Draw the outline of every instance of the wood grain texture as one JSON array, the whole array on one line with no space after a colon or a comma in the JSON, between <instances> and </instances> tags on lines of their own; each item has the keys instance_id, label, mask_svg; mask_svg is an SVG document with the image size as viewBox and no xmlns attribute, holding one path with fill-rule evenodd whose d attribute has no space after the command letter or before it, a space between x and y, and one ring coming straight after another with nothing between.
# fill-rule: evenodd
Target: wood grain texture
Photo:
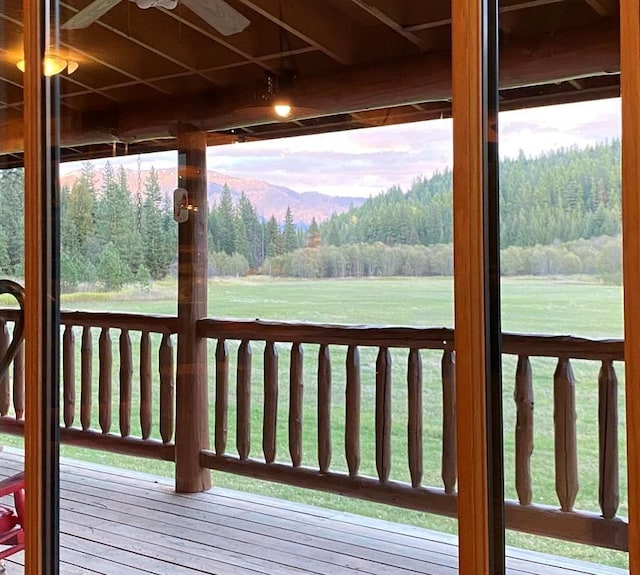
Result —
<instances>
[{"instance_id":1,"label":"wood grain texture","mask_svg":"<svg viewBox=\"0 0 640 575\"><path fill-rule=\"evenodd\" d=\"M302 456L302 432L303 410L303 349L300 343L293 343L291 348L290 363L290 384L289 419L289 451L293 467L297 467L301 464Z\"/></svg>"},{"instance_id":2,"label":"wood grain texture","mask_svg":"<svg viewBox=\"0 0 640 575\"><path fill-rule=\"evenodd\" d=\"M638 289L640 282L640 188L638 176L640 172L640 140L637 135L640 124L640 62L638 56L640 52L640 5L638 0L620 0L620 47L622 134L622 209L623 257L625 349L626 411L628 504L629 526L629 575L640 575L640 357L637 352L640 347L640 293Z\"/></svg>"},{"instance_id":3,"label":"wood grain texture","mask_svg":"<svg viewBox=\"0 0 640 575\"><path fill-rule=\"evenodd\" d=\"M361 402L360 363L359 348L354 345L350 345L347 352L346 363L346 388L345 393L346 397L345 420L345 454L350 476L355 476L358 474L360 462L360 424Z\"/></svg>"},{"instance_id":4,"label":"wood grain texture","mask_svg":"<svg viewBox=\"0 0 640 575\"><path fill-rule=\"evenodd\" d=\"M14 360L13 367L13 387L12 392L14 411L17 419L22 419L24 415L25 405L25 384L24 341L18 351Z\"/></svg>"},{"instance_id":5,"label":"wood grain texture","mask_svg":"<svg viewBox=\"0 0 640 575\"><path fill-rule=\"evenodd\" d=\"M441 472L445 493L452 494L456 492L457 472L456 421L456 385L455 362L455 353L451 351L444 351L441 363L441 377L443 404L442 427L442 447Z\"/></svg>"},{"instance_id":6,"label":"wood grain texture","mask_svg":"<svg viewBox=\"0 0 640 575\"><path fill-rule=\"evenodd\" d=\"M577 442L575 398L575 380L569 359L559 358L554 375L554 438L556 475L555 482L557 495L562 511L572 511L579 488L578 479Z\"/></svg>"},{"instance_id":7,"label":"wood grain texture","mask_svg":"<svg viewBox=\"0 0 640 575\"><path fill-rule=\"evenodd\" d=\"M207 340L197 335L197 322L207 316L207 216L208 212L207 195L206 132L179 132L176 141L179 161L178 172L178 187L187 190L189 202L194 209L189 211L189 220L178 225L178 326L176 396L176 428L175 437L176 459L176 489L180 492L195 492L208 489L211 485L210 472L201 467L199 457L200 451L209 447L208 379L207 374Z\"/></svg>"},{"instance_id":8,"label":"wood grain texture","mask_svg":"<svg viewBox=\"0 0 640 575\"><path fill-rule=\"evenodd\" d=\"M515 453L515 481L519 502L523 505L529 505L532 500L531 457L534 446L534 401L531 366L528 356L519 356L516 370L514 399L516 406Z\"/></svg>"},{"instance_id":9,"label":"wood grain texture","mask_svg":"<svg viewBox=\"0 0 640 575\"><path fill-rule=\"evenodd\" d=\"M110 432L112 416L111 412L112 406L112 343L109 328L102 328L99 340L99 370L98 393L98 406L99 424L102 432L106 433Z\"/></svg>"},{"instance_id":10,"label":"wood grain texture","mask_svg":"<svg viewBox=\"0 0 640 575\"><path fill-rule=\"evenodd\" d=\"M10 377L8 369L6 372L0 375L0 415L4 416L8 414L11 403L11 398ZM10 337L7 323L4 319L0 319L0 357L3 357L9 347L10 341Z\"/></svg>"},{"instance_id":11,"label":"wood grain texture","mask_svg":"<svg viewBox=\"0 0 640 575\"><path fill-rule=\"evenodd\" d=\"M618 380L612 362L608 361L602 363L598 379L599 387L598 417L599 433L599 504L604 518L609 519L615 517L619 504L619 480L618 429L619 425L618 412Z\"/></svg>"},{"instance_id":12,"label":"wood grain texture","mask_svg":"<svg viewBox=\"0 0 640 575\"><path fill-rule=\"evenodd\" d=\"M215 400L215 436L214 440L215 450L218 455L225 454L227 443L228 421L229 368L229 354L227 342L223 339L217 340L215 356L216 360L216 377Z\"/></svg>"},{"instance_id":13,"label":"wood grain texture","mask_svg":"<svg viewBox=\"0 0 640 575\"><path fill-rule=\"evenodd\" d=\"M68 325L65 328L63 338L63 351L62 355L63 371L63 420L66 427L72 426L75 418L76 398L75 373L75 334L72 326Z\"/></svg>"},{"instance_id":14,"label":"wood grain texture","mask_svg":"<svg viewBox=\"0 0 640 575\"><path fill-rule=\"evenodd\" d=\"M319 469L321 473L325 473L329 471L332 453L331 428L331 359L329 346L325 344L320 346L318 354L318 389L317 404L318 426L317 436L318 442L318 459Z\"/></svg>"},{"instance_id":15,"label":"wood grain texture","mask_svg":"<svg viewBox=\"0 0 640 575\"><path fill-rule=\"evenodd\" d=\"M140 377L140 396L139 421L142 439L147 439L151 436L152 426L152 372L151 341L149 331L142 331L140 338L140 369L139 373Z\"/></svg>"},{"instance_id":16,"label":"wood grain texture","mask_svg":"<svg viewBox=\"0 0 640 575\"><path fill-rule=\"evenodd\" d=\"M411 349L409 353L407 374L408 394L407 398L408 406L407 440L408 444L408 461L411 479L411 483L413 487L419 487L421 483L423 474L423 443L422 436L423 432L422 403L422 361L419 350L415 349Z\"/></svg>"},{"instance_id":17,"label":"wood grain texture","mask_svg":"<svg viewBox=\"0 0 640 575\"><path fill-rule=\"evenodd\" d=\"M122 329L119 339L119 358L120 362L119 373L119 429L122 437L126 437L130 435L131 431L132 380L133 372L132 347L130 334L128 329Z\"/></svg>"},{"instance_id":18,"label":"wood grain texture","mask_svg":"<svg viewBox=\"0 0 640 575\"><path fill-rule=\"evenodd\" d=\"M391 464L391 423L392 417L391 388L392 376L391 378L392 361L389 349L384 347L379 349L376 362L376 401L375 424L375 439L376 469L379 480L384 483L389 479Z\"/></svg>"},{"instance_id":19,"label":"wood grain texture","mask_svg":"<svg viewBox=\"0 0 640 575\"><path fill-rule=\"evenodd\" d=\"M270 341L265 343L264 356L264 403L262 444L263 450L263 454L267 463L272 463L275 459L276 455L277 435L278 394L278 352L274 342Z\"/></svg>"},{"instance_id":20,"label":"wood grain texture","mask_svg":"<svg viewBox=\"0 0 640 575\"><path fill-rule=\"evenodd\" d=\"M246 340L241 343L238 350L236 387L237 393L236 401L237 405L236 440L238 454L241 460L247 459L249 457L251 442L251 375L252 353L250 342Z\"/></svg>"},{"instance_id":21,"label":"wood grain texture","mask_svg":"<svg viewBox=\"0 0 640 575\"><path fill-rule=\"evenodd\" d=\"M173 439L175 415L174 404L175 406L175 380L174 353L173 342L170 334L165 333L162 337L159 352L160 400L159 398L160 418L160 435L164 443L169 443Z\"/></svg>"},{"instance_id":22,"label":"wood grain texture","mask_svg":"<svg viewBox=\"0 0 640 575\"><path fill-rule=\"evenodd\" d=\"M486 396L488 383L486 379L485 272L484 244L485 246L483 171L483 145L484 138L482 121L483 45L482 0L452 0L452 68L453 136L454 164L453 175L454 237L454 285L458 485L458 529L460 544L459 575L476 575L489 572L489 518L488 501Z\"/></svg>"},{"instance_id":23,"label":"wood grain texture","mask_svg":"<svg viewBox=\"0 0 640 575\"><path fill-rule=\"evenodd\" d=\"M91 329L89 326L85 326L82 331L81 352L81 387L80 410L80 418L82 429L87 430L91 427L92 409L92 381L93 345Z\"/></svg>"}]
</instances>

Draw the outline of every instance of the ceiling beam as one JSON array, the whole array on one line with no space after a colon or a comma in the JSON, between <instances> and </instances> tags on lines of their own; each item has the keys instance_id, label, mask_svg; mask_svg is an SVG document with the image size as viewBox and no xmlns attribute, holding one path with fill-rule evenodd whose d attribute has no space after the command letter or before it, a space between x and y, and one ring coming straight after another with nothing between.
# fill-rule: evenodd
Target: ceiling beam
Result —
<instances>
[{"instance_id":1,"label":"ceiling beam","mask_svg":"<svg viewBox=\"0 0 640 575\"><path fill-rule=\"evenodd\" d=\"M343 15L334 10L328 2L319 3L315 0L299 0L284 3L279 0L238 0L243 4L298 38L302 40L336 61L344 65L354 63L355 53L354 37Z\"/></svg>"},{"instance_id":2,"label":"ceiling beam","mask_svg":"<svg viewBox=\"0 0 640 575\"><path fill-rule=\"evenodd\" d=\"M451 61L449 53L430 53L364 65L346 67L334 74L301 78L295 94L298 113L292 120L325 116L427 102L443 101L451 98ZM132 142L149 139L173 137L185 126L204 131L221 131L248 126L275 123L269 108L256 108L252 87L230 90L213 98L195 98L187 99L165 98L119 106L96 113L62 117L62 143L66 146L118 140ZM555 35L508 41L502 48L500 72L501 90L617 73L619 69L619 35L617 25L584 28ZM0 153L20 151L21 136L17 126L0 126L0 131L5 137L1 144Z\"/></svg>"},{"instance_id":3,"label":"ceiling beam","mask_svg":"<svg viewBox=\"0 0 640 575\"><path fill-rule=\"evenodd\" d=\"M365 0L352 0L350 1L375 18L380 22L402 36L410 42L419 47L421 50L426 51L430 48L430 44L418 36L413 32L408 30L393 18L382 10Z\"/></svg>"}]
</instances>

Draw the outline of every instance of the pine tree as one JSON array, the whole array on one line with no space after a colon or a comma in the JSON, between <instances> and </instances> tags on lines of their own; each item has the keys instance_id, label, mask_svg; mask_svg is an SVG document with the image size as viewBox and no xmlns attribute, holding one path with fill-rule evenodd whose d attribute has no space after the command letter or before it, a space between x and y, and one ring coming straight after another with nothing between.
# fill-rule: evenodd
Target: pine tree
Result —
<instances>
[{"instance_id":1,"label":"pine tree","mask_svg":"<svg viewBox=\"0 0 640 575\"><path fill-rule=\"evenodd\" d=\"M287 209L282 233L283 239L283 248L285 253L291 252L299 247L292 213L289 206Z\"/></svg>"},{"instance_id":2,"label":"pine tree","mask_svg":"<svg viewBox=\"0 0 640 575\"><path fill-rule=\"evenodd\" d=\"M312 217L311 223L307 232L307 238L306 243L308 247L312 248L316 248L320 246L321 241L320 234L320 230L315 217Z\"/></svg>"},{"instance_id":3,"label":"pine tree","mask_svg":"<svg viewBox=\"0 0 640 575\"><path fill-rule=\"evenodd\" d=\"M230 255L234 253L236 242L235 232L236 228L234 222L235 214L230 189L226 183L223 187L219 205L217 209L216 218L218 226L217 234L218 244L218 249Z\"/></svg>"},{"instance_id":4,"label":"pine tree","mask_svg":"<svg viewBox=\"0 0 640 575\"><path fill-rule=\"evenodd\" d=\"M148 274L154 280L161 279L166 276L174 257L173 251L163 225L163 216L161 208L162 197L156 170L152 167L145 182L145 196L141 209L141 234L143 242L142 247L144 262L136 272L136 279L145 278Z\"/></svg>"}]
</instances>

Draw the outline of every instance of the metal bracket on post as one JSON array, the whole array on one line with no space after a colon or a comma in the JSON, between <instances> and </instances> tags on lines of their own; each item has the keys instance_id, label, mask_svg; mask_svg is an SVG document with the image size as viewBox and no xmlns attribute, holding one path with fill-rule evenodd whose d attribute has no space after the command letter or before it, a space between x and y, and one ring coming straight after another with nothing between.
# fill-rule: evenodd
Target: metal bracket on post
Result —
<instances>
[{"instance_id":1,"label":"metal bracket on post","mask_svg":"<svg viewBox=\"0 0 640 575\"><path fill-rule=\"evenodd\" d=\"M179 223L183 223L187 221L189 217L189 211L197 211L197 207L190 203L187 190L183 188L176 188L173 193L174 199L174 220Z\"/></svg>"}]
</instances>

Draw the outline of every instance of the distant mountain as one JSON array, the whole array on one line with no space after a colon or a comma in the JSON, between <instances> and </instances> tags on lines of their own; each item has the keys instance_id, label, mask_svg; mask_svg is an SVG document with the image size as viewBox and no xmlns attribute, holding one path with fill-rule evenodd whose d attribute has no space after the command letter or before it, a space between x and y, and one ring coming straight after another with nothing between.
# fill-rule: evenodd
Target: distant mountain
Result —
<instances>
[{"instance_id":1,"label":"distant mountain","mask_svg":"<svg viewBox=\"0 0 640 575\"><path fill-rule=\"evenodd\" d=\"M214 171L207 171L209 205L218 202L224 185L228 185L235 202L239 199L243 191L255 207L259 215L266 219L274 215L278 221L283 221L288 206L292 211L296 224L309 224L314 217L319 222L326 220L333 214L345 213L349 208L362 205L366 198L330 196L316 192L300 193L283 186L274 185L263 181L232 176ZM177 186L177 171L173 169L158 169L157 174L162 192L168 197ZM137 192L139 185L144 191L144 184L149 172L145 170L140 171L126 169L128 186L131 193ZM61 185L71 187L80 178L81 172L77 170L61 176ZM102 170L96 170L96 187L98 191L102 186Z\"/></svg>"}]
</instances>

